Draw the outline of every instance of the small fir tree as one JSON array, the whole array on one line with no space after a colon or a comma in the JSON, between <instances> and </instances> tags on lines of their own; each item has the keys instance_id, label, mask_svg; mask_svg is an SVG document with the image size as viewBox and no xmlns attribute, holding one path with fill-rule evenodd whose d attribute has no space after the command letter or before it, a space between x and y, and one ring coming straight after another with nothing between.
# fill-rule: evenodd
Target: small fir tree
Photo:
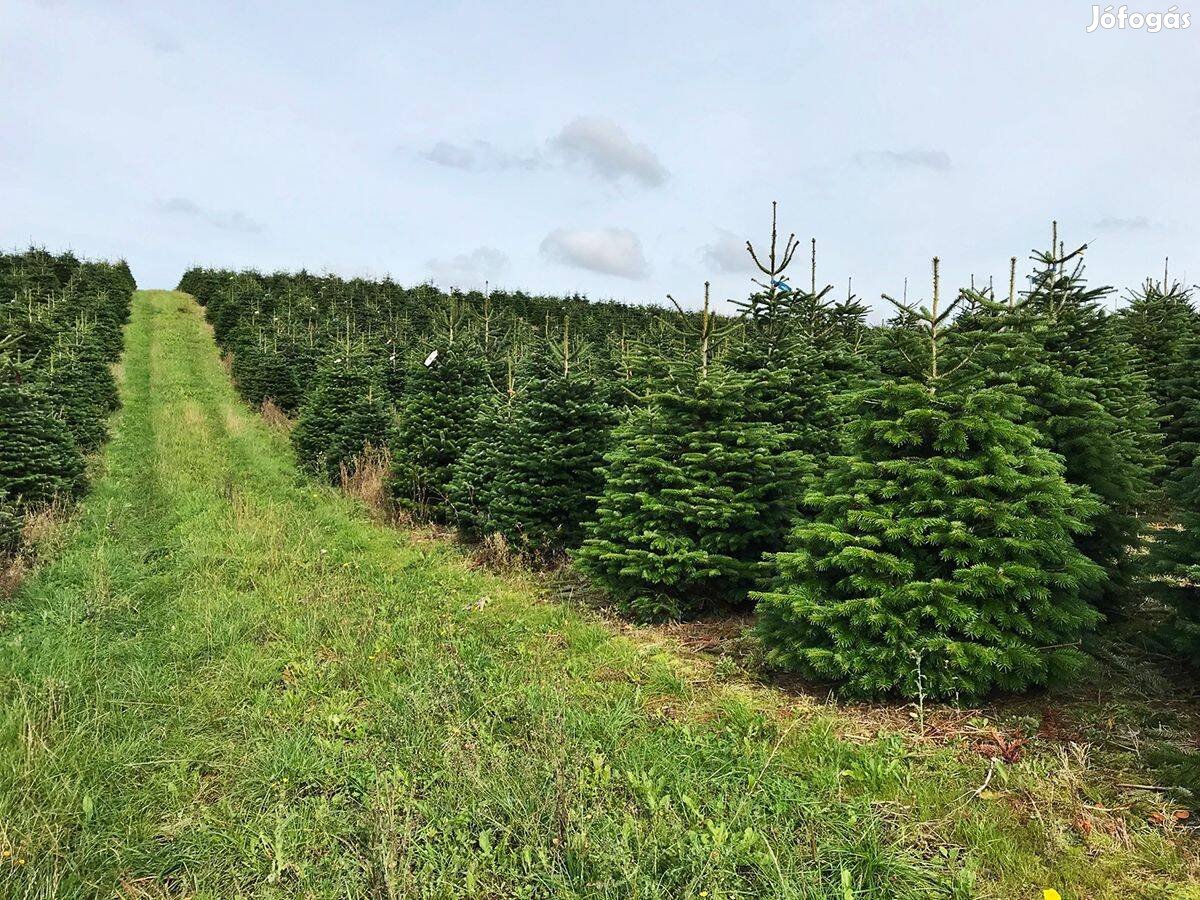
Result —
<instances>
[{"instance_id":1,"label":"small fir tree","mask_svg":"<svg viewBox=\"0 0 1200 900\"><path fill-rule=\"evenodd\" d=\"M597 381L588 371L581 350L571 345L569 319L563 325L560 341L548 340L549 347L530 364L530 375L513 403L511 422L497 443L501 450L490 502L490 528L527 555L550 557L579 546L583 538L584 524L592 519L603 482L600 473L614 416Z\"/></svg>"},{"instance_id":2,"label":"small fir tree","mask_svg":"<svg viewBox=\"0 0 1200 900\"><path fill-rule=\"evenodd\" d=\"M0 501L20 508L52 501L58 496L72 498L80 496L85 486L83 457L68 427L57 415L54 403L41 386L30 378L30 367L0 350Z\"/></svg>"},{"instance_id":3,"label":"small fir tree","mask_svg":"<svg viewBox=\"0 0 1200 900\"><path fill-rule=\"evenodd\" d=\"M324 364L319 371L316 386L301 409L291 437L299 461L302 467L334 484L338 483L343 466L348 466L368 447L386 447L392 420L380 397L378 373L360 350L344 344L340 354Z\"/></svg>"},{"instance_id":4,"label":"small fir tree","mask_svg":"<svg viewBox=\"0 0 1200 900\"><path fill-rule=\"evenodd\" d=\"M485 365L472 341L463 337L462 316L453 310L443 333L446 343L432 349L429 355L411 367L404 381L404 392L397 400L397 425L392 443L394 466L394 496L401 506L418 517L445 520L453 513L448 494L456 463L470 446L476 423L487 394L488 383Z\"/></svg>"},{"instance_id":5,"label":"small fir tree","mask_svg":"<svg viewBox=\"0 0 1200 900\"><path fill-rule=\"evenodd\" d=\"M791 519L803 470L787 436L775 426L752 417L757 407L750 378L711 361L713 330L706 285L705 304L700 323L699 357L666 363L645 403L616 428L604 470L604 484L594 519L576 556L579 567L608 590L634 615L643 619L666 619L695 614L715 604L739 601L763 573L762 553L776 546Z\"/></svg>"}]
</instances>

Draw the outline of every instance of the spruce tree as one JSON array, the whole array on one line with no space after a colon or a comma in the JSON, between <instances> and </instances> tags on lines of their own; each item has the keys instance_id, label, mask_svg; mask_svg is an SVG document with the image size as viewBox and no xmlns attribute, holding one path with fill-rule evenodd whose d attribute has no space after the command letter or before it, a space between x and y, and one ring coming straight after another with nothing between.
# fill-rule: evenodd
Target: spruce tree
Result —
<instances>
[{"instance_id":1,"label":"spruce tree","mask_svg":"<svg viewBox=\"0 0 1200 900\"><path fill-rule=\"evenodd\" d=\"M803 469L785 434L773 425L755 418L754 385L749 377L711 361L713 324L708 310L708 286L701 318L698 358L664 361L649 397L614 431L611 451L605 456L604 483L597 509L576 559L580 569L597 581L638 618L652 620L693 615L718 603L739 602L764 572L762 553L777 546L791 519Z\"/></svg>"},{"instance_id":2,"label":"spruce tree","mask_svg":"<svg viewBox=\"0 0 1200 900\"><path fill-rule=\"evenodd\" d=\"M935 259L932 306L901 311L921 324L929 366L922 380L892 379L854 395L851 454L832 458L803 498L812 518L796 525L789 549L774 556L776 574L769 589L758 594L759 632L771 663L813 677L840 682L849 694L976 698L994 688L1015 690L1056 680L1083 663L1076 643L1098 618L1081 593L1103 576L1099 568L1079 552L1072 539L1098 509L1096 501L1064 480L1061 460L1039 445L1040 434L1021 421L1025 414L1021 397L1012 388L979 386L973 379L959 379L961 361L947 369L945 334L959 300L941 309Z\"/></svg>"},{"instance_id":3,"label":"spruce tree","mask_svg":"<svg viewBox=\"0 0 1200 900\"><path fill-rule=\"evenodd\" d=\"M343 466L348 466L368 447L386 447L392 420L380 396L379 375L361 349L343 345L340 354L320 367L316 385L301 409L291 437L300 466L336 485Z\"/></svg>"}]
</instances>

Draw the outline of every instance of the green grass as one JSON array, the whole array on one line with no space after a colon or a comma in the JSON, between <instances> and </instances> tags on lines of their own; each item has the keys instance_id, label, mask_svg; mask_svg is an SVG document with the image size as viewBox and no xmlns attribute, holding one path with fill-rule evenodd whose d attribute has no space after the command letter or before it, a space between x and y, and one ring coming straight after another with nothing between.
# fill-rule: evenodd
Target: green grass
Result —
<instances>
[{"instance_id":1,"label":"green grass","mask_svg":"<svg viewBox=\"0 0 1200 900\"><path fill-rule=\"evenodd\" d=\"M1050 748L995 772L989 789L976 796L989 764L963 744L918 742L910 731L851 740L845 712L747 686L727 685L670 655L624 638L574 609L539 601L522 581L473 572L456 549L374 525L357 505L297 474L285 438L238 402L196 305L182 293L139 293L123 365L123 402L93 490L56 553L0 612L0 891L10 897L834 897L1039 897L1052 886L1065 897L1185 896L1196 869L1195 845L1181 832L1129 819L1127 833L1080 835L1070 820L1083 803L1102 805L1083 754Z\"/></svg>"}]
</instances>

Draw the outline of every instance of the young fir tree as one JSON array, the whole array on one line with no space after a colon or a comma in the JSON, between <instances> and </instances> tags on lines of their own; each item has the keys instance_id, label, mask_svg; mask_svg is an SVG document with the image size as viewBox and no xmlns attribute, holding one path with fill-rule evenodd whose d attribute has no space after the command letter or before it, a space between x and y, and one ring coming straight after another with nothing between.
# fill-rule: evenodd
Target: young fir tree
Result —
<instances>
[{"instance_id":1,"label":"young fir tree","mask_svg":"<svg viewBox=\"0 0 1200 900\"><path fill-rule=\"evenodd\" d=\"M1057 448L1066 458L1068 480L1089 487L1104 504L1090 532L1077 537L1077 544L1087 556L1105 568L1108 576L1094 598L1110 618L1129 615L1138 592L1142 513L1152 502L1153 474L1161 465L1161 448L1153 403L1145 378L1136 371L1136 357L1119 332L1115 318L1104 312L1103 304L1112 291L1109 287L1088 288L1083 273L1084 245L1068 255L1063 249L1055 225L1053 239L1058 251L1036 254L1037 267L1024 306L1038 318L1045 362L1074 379L1070 390L1098 403L1106 413L1108 424L1095 420L1087 433L1072 434L1064 427L1059 428L1069 442Z\"/></svg>"},{"instance_id":2,"label":"young fir tree","mask_svg":"<svg viewBox=\"0 0 1200 900\"><path fill-rule=\"evenodd\" d=\"M742 340L729 356L729 366L750 376L756 388L763 418L789 436L788 448L819 458L835 449L840 429L833 398L845 386L836 383L822 346L833 330L831 286L816 290L815 240L813 246L811 291L805 292L791 287L784 279L799 245L793 233L789 235L782 250L778 247L777 204L773 203L771 238L763 261L748 240L747 252L765 280L751 279L759 289L745 301L732 301L740 311Z\"/></svg>"},{"instance_id":3,"label":"young fir tree","mask_svg":"<svg viewBox=\"0 0 1200 900\"><path fill-rule=\"evenodd\" d=\"M511 422L498 441L500 451L489 506L489 527L525 554L546 558L576 547L582 542L584 524L593 518L602 483L600 472L614 416L596 379L589 373L581 350L571 344L569 320L564 320L560 340L548 339L548 347L529 364L529 375L513 403Z\"/></svg>"},{"instance_id":4,"label":"young fir tree","mask_svg":"<svg viewBox=\"0 0 1200 900\"><path fill-rule=\"evenodd\" d=\"M79 327L64 335L52 354L40 380L58 415L67 426L80 450L85 453L95 451L106 438L109 415L119 406L118 390L103 345L93 339L89 328Z\"/></svg>"},{"instance_id":5,"label":"young fir tree","mask_svg":"<svg viewBox=\"0 0 1200 900\"><path fill-rule=\"evenodd\" d=\"M474 422L466 449L452 464L450 481L447 488L447 499L456 525L465 538L477 540L493 532L492 515L501 472L505 467L516 389L511 359L506 374L506 389L500 393L489 391L481 401L481 407Z\"/></svg>"},{"instance_id":6,"label":"young fir tree","mask_svg":"<svg viewBox=\"0 0 1200 900\"><path fill-rule=\"evenodd\" d=\"M793 515L803 468L785 433L759 418L751 378L712 362L713 327L706 286L697 357L660 363L664 370L644 404L615 429L604 469L604 483L596 513L576 558L580 568L608 590L634 615L643 619L665 619L693 615L714 604L740 601L763 573L763 553L777 546Z\"/></svg>"},{"instance_id":7,"label":"young fir tree","mask_svg":"<svg viewBox=\"0 0 1200 900\"><path fill-rule=\"evenodd\" d=\"M1166 465L1159 474L1161 482L1169 482L1183 476L1194 458L1192 447L1195 437L1198 381L1190 375L1197 362L1194 356L1197 342L1200 338L1200 316L1192 304L1191 291L1177 282L1170 282L1164 270L1163 282L1148 279L1118 316L1119 332L1136 354L1136 370L1142 376L1155 403Z\"/></svg>"},{"instance_id":8,"label":"young fir tree","mask_svg":"<svg viewBox=\"0 0 1200 900\"><path fill-rule=\"evenodd\" d=\"M369 447L380 448L387 446L391 418L380 396L379 375L366 354L350 345L348 338L335 357L320 367L316 385L301 409L291 436L300 466L336 485L340 477L343 466L348 466Z\"/></svg>"},{"instance_id":9,"label":"young fir tree","mask_svg":"<svg viewBox=\"0 0 1200 900\"><path fill-rule=\"evenodd\" d=\"M14 359L0 348L0 503L20 508L52 501L57 496L76 497L82 494L85 485L83 457L68 427L57 415L54 403L41 386L31 379L31 366Z\"/></svg>"},{"instance_id":10,"label":"young fir tree","mask_svg":"<svg viewBox=\"0 0 1200 900\"><path fill-rule=\"evenodd\" d=\"M1018 298L1015 289L1015 261L1013 257L1008 303L996 303L990 290L962 292L970 307L957 321L947 340L949 356L963 360L964 367L959 379L972 379L985 386L1011 386L1025 401L1021 422L1037 429L1043 446L1064 458L1066 481L1089 489L1103 505L1086 533L1076 535L1077 547L1104 569L1107 577L1086 596L1111 616L1123 614L1132 596L1139 562L1135 552L1141 526L1135 511L1146 486L1130 462L1125 425L1102 403L1103 389L1096 379L1079 375L1062 365L1061 356L1047 345L1056 340L1056 323L1026 298Z\"/></svg>"},{"instance_id":11,"label":"young fir tree","mask_svg":"<svg viewBox=\"0 0 1200 900\"><path fill-rule=\"evenodd\" d=\"M979 696L994 688L1015 690L1056 680L1083 662L1076 643L1098 617L1080 593L1103 575L1077 548L1072 539L1095 511L1096 502L1065 482L1060 460L1039 445L1039 434L1021 422L1023 402L1013 390L958 380L945 366L945 333L959 300L941 309L935 259L933 304L909 312L921 322L930 366L923 380L890 380L855 394L851 455L833 458L803 499L813 518L796 525L789 549L774 556L776 575L768 591L758 593L759 633L772 663L811 677L838 681L852 694L942 697Z\"/></svg>"},{"instance_id":12,"label":"young fir tree","mask_svg":"<svg viewBox=\"0 0 1200 900\"><path fill-rule=\"evenodd\" d=\"M404 381L404 392L396 401L397 423L392 444L394 471L393 494L400 506L421 518L447 520L453 513L448 494L456 463L469 447L488 387L486 367L477 343L466 331L465 317L459 309L452 307L446 320L441 323L434 348L425 359L413 366Z\"/></svg>"},{"instance_id":13,"label":"young fir tree","mask_svg":"<svg viewBox=\"0 0 1200 900\"><path fill-rule=\"evenodd\" d=\"M1176 477L1168 486L1172 510L1171 521L1156 534L1152 549L1151 570L1157 577L1155 584L1156 592L1167 601L1172 611L1172 618L1167 624L1167 636L1193 668L1200 668L1200 455L1193 458L1192 465Z\"/></svg>"}]
</instances>

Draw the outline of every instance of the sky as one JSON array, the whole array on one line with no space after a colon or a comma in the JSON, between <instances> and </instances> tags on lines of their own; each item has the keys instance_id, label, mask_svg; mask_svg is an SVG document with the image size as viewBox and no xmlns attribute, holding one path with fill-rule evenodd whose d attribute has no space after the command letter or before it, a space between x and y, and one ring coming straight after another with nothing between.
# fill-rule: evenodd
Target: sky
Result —
<instances>
[{"instance_id":1,"label":"sky","mask_svg":"<svg viewBox=\"0 0 1200 900\"><path fill-rule=\"evenodd\" d=\"M1186 30L1088 29L1094 13L1087 1L921 2L543 2L117 2L0 0L0 248L39 245L92 257L126 257L142 287L173 287L189 265L325 271L468 289L483 286L644 302L698 306L708 279L716 302L751 291L747 238L762 248L769 237L771 202L778 201L781 239L793 230L804 245L791 271L792 282L808 282L808 240L817 238L819 280L882 309L881 293L927 296L931 256L940 256L944 286L1007 279L1008 259L1048 245L1052 218L1071 248L1087 241L1090 280L1127 289L1170 263L1172 276L1200 282L1200 0L1177 4L1198 20ZM1146 4L1130 11L1165 11L1170 3Z\"/></svg>"}]
</instances>

